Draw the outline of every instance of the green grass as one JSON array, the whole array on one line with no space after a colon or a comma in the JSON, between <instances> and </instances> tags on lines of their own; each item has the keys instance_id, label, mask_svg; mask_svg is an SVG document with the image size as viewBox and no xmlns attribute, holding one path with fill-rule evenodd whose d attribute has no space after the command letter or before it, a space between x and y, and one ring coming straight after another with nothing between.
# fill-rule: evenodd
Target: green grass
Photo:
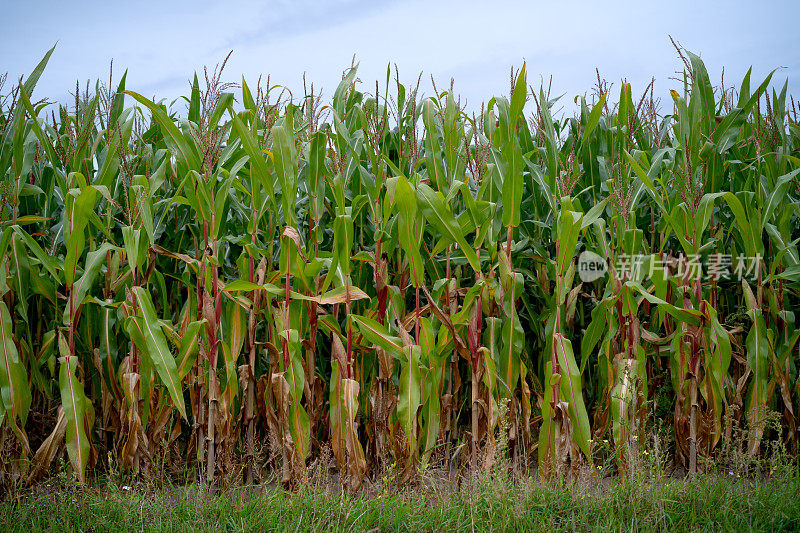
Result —
<instances>
[{"instance_id":1,"label":"green grass","mask_svg":"<svg viewBox=\"0 0 800 533\"><path fill-rule=\"evenodd\" d=\"M735 477L703 476L691 481L669 479L656 482L612 482L599 489L599 480L572 487L544 486L535 482L506 486L496 482L484 482L471 491L465 489L445 493L433 490L345 498L329 491L310 490L292 494L276 489L241 491L211 497L200 487L169 487L154 491L129 490L113 484L89 489L65 488L47 492L47 486L0 504L0 531L113 531L136 530L175 531L328 531L446 531L451 530L500 531L514 530L551 531L668 530L672 531L725 530L775 531L800 529L800 479L795 473L758 481Z\"/></svg>"}]
</instances>

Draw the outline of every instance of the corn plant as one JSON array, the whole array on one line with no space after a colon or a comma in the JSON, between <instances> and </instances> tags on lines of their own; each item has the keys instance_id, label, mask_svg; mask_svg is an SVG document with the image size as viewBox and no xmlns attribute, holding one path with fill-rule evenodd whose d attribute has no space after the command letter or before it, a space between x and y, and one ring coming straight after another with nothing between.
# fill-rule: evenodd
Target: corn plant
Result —
<instances>
[{"instance_id":1,"label":"corn plant","mask_svg":"<svg viewBox=\"0 0 800 533\"><path fill-rule=\"evenodd\" d=\"M630 84L622 83L617 97L600 81L593 96L576 99L575 116L559 115L560 99L528 85L528 66L512 72L508 96L497 96L471 114L451 88L424 96L420 78L406 85L396 70L368 89L361 87L356 64L346 70L329 103L310 87L299 98L280 86L223 83L224 64L193 78L184 107L148 98L126 87L126 77L76 88L74 104L57 105L31 97L53 50L31 72L0 95L0 340L0 471L3 486L42 479L62 456L81 482L112 467L133 478L157 474L199 478L215 486L236 482L257 483L276 475L287 488L304 484L308 466L330 445L345 489L356 493L367 478L391 470L400 482L418 483L420 471L436 461L474 474L503 464L553 480L575 478L602 455L592 443L610 439L615 463L624 476L634 471L655 412L653 398L669 398L676 461L694 474L723 447L737 447L751 458L765 451L765 439L779 438L797 451L797 358L800 335L794 316L800 272L798 217L800 128L795 100L772 86L773 73L752 89L749 71L737 88L713 86L701 58L680 48L685 80L660 108L650 84L637 104ZM603 268L588 279L578 259L589 253ZM784 421L779 432L765 425L772 411ZM746 443L733 438L736 427L748 429Z\"/></svg>"}]
</instances>

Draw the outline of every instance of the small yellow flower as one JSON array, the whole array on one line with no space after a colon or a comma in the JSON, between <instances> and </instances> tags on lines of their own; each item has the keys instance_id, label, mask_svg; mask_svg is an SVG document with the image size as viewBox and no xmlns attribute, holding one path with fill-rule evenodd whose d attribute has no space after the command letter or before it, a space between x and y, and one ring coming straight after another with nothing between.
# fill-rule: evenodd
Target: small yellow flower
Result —
<instances>
[{"instance_id":1,"label":"small yellow flower","mask_svg":"<svg viewBox=\"0 0 800 533\"><path fill-rule=\"evenodd\" d=\"M608 444L608 440L604 439L603 442L604 444Z\"/></svg>"},{"instance_id":2,"label":"small yellow flower","mask_svg":"<svg viewBox=\"0 0 800 533\"><path fill-rule=\"evenodd\" d=\"M643 453L645 455L649 455L649 452L646 450L644 450Z\"/></svg>"},{"instance_id":3,"label":"small yellow flower","mask_svg":"<svg viewBox=\"0 0 800 533\"><path fill-rule=\"evenodd\" d=\"M633 441L638 441L638 436L634 435L633 437Z\"/></svg>"}]
</instances>

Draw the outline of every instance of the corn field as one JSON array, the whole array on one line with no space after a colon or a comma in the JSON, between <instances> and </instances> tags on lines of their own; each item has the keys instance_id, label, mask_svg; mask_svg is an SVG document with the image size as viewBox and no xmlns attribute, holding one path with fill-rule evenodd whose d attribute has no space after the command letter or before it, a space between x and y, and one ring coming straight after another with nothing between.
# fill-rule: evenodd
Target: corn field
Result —
<instances>
[{"instance_id":1,"label":"corn field","mask_svg":"<svg viewBox=\"0 0 800 533\"><path fill-rule=\"evenodd\" d=\"M74 105L59 105L30 98L53 50L27 77L0 90L0 173L2 177L0 298L0 485L29 484L53 474L62 460L80 482L113 468L133 477L190 475L210 483L261 482L273 476L288 487L303 485L313 459L332 451L343 487L356 492L367 477L391 470L400 481L413 483L425 466L438 462L463 472L487 471L498 460L545 479L567 479L594 460L593 442L610 440L619 473L628 472L656 417L671 430L671 458L692 474L725 445L754 456L763 452L768 435L797 453L799 330L795 323L800 275L800 124L794 99L748 73L737 87L714 85L700 57L682 49L683 77L662 103L651 85L637 98L625 82L613 93L601 79L590 96L575 99L573 116L558 117L563 101L529 84L525 65L511 73L509 96L492 98L475 113L467 112L451 87L423 97L419 78L404 86L396 70L363 92L355 66L347 70L329 101L308 88L300 98L279 86L223 83L223 66L194 77L190 95L173 103L154 101L126 88L125 78L75 88ZM780 417L780 430L767 428L768 417Z\"/></svg>"}]
</instances>

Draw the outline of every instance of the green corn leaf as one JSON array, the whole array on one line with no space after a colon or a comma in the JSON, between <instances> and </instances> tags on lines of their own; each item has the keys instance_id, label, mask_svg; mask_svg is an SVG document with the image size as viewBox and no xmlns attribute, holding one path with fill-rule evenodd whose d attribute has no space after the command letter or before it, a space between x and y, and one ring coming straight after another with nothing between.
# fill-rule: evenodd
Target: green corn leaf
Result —
<instances>
[{"instance_id":1,"label":"green corn leaf","mask_svg":"<svg viewBox=\"0 0 800 533\"><path fill-rule=\"evenodd\" d=\"M397 416L406 438L409 449L416 450L418 433L417 422L417 411L421 403L420 375L420 366L421 348L417 345L403 346L403 356L398 391L397 408Z\"/></svg>"},{"instance_id":2,"label":"green corn leaf","mask_svg":"<svg viewBox=\"0 0 800 533\"><path fill-rule=\"evenodd\" d=\"M24 430L31 403L31 392L25 367L20 359L13 335L13 323L5 302L0 302L0 341L2 341L2 358L0 362L0 401L14 432L18 437L24 448L28 450L28 442Z\"/></svg>"},{"instance_id":3,"label":"green corn leaf","mask_svg":"<svg viewBox=\"0 0 800 533\"><path fill-rule=\"evenodd\" d=\"M472 247L468 244L460 227L452 213L450 207L441 194L435 191L425 184L420 184L416 192L418 204L427 222L431 223L441 234L457 244L474 271L480 271L480 265L477 255Z\"/></svg>"},{"instance_id":4,"label":"green corn leaf","mask_svg":"<svg viewBox=\"0 0 800 533\"><path fill-rule=\"evenodd\" d=\"M418 212L418 204L416 194L404 176L399 176L394 196L399 209L399 221L400 243L407 256L411 270L411 278L415 287L420 287L424 282L424 273L422 259L420 252L420 230L422 226Z\"/></svg>"},{"instance_id":5,"label":"green corn leaf","mask_svg":"<svg viewBox=\"0 0 800 533\"><path fill-rule=\"evenodd\" d=\"M231 110L231 120L233 132L238 136L242 143L242 147L247 155L251 170L251 174L255 177L258 183L271 201L274 197L274 188L272 180L272 175L264 153L261 150L258 142L251 132L244 124L240 117Z\"/></svg>"},{"instance_id":6,"label":"green corn leaf","mask_svg":"<svg viewBox=\"0 0 800 533\"><path fill-rule=\"evenodd\" d=\"M126 90L124 94L131 96L137 101L146 107L151 111L153 118L163 131L165 140L180 162L184 164L188 170L200 170L200 164L201 160L195 143L183 133L180 130L173 120L162 107L152 101L137 93L132 91Z\"/></svg>"},{"instance_id":7,"label":"green corn leaf","mask_svg":"<svg viewBox=\"0 0 800 533\"><path fill-rule=\"evenodd\" d=\"M83 484L85 477L85 471L89 458L91 448L90 431L94 422L94 410L90 401L85 394L83 386L76 375L78 360L77 356L70 355L66 340L63 335L59 333L59 347L61 354L60 360L59 383L62 405L67 419L66 438L66 446L69 458L79 481Z\"/></svg>"},{"instance_id":8,"label":"green corn leaf","mask_svg":"<svg viewBox=\"0 0 800 533\"><path fill-rule=\"evenodd\" d=\"M144 339L144 345L139 345L140 349L148 355L160 379L167 389L174 404L184 419L186 419L186 413L181 383L175 359L169 349L150 295L143 287L133 287L132 291L139 305L141 315L133 318L136 328L141 334L138 345Z\"/></svg>"},{"instance_id":9,"label":"green corn leaf","mask_svg":"<svg viewBox=\"0 0 800 533\"><path fill-rule=\"evenodd\" d=\"M275 169L281 186L284 218L286 224L295 228L297 224L295 208L297 169L297 159L293 133L288 125L275 125L272 129L274 153L273 153Z\"/></svg>"},{"instance_id":10,"label":"green corn leaf","mask_svg":"<svg viewBox=\"0 0 800 533\"><path fill-rule=\"evenodd\" d=\"M583 398L581 379L580 373L574 358L571 342L559 333L555 333L553 341L561 374L560 385L560 391L568 405L568 410L572 423L575 441L587 458L591 457L590 449L588 441L591 437L589 422L587 413Z\"/></svg>"},{"instance_id":11,"label":"green corn leaf","mask_svg":"<svg viewBox=\"0 0 800 533\"><path fill-rule=\"evenodd\" d=\"M355 323L364 337L370 342L382 348L396 357L401 357L404 349L400 338L390 335L386 327L382 325L375 320L357 315L350 315L350 319Z\"/></svg>"}]
</instances>

